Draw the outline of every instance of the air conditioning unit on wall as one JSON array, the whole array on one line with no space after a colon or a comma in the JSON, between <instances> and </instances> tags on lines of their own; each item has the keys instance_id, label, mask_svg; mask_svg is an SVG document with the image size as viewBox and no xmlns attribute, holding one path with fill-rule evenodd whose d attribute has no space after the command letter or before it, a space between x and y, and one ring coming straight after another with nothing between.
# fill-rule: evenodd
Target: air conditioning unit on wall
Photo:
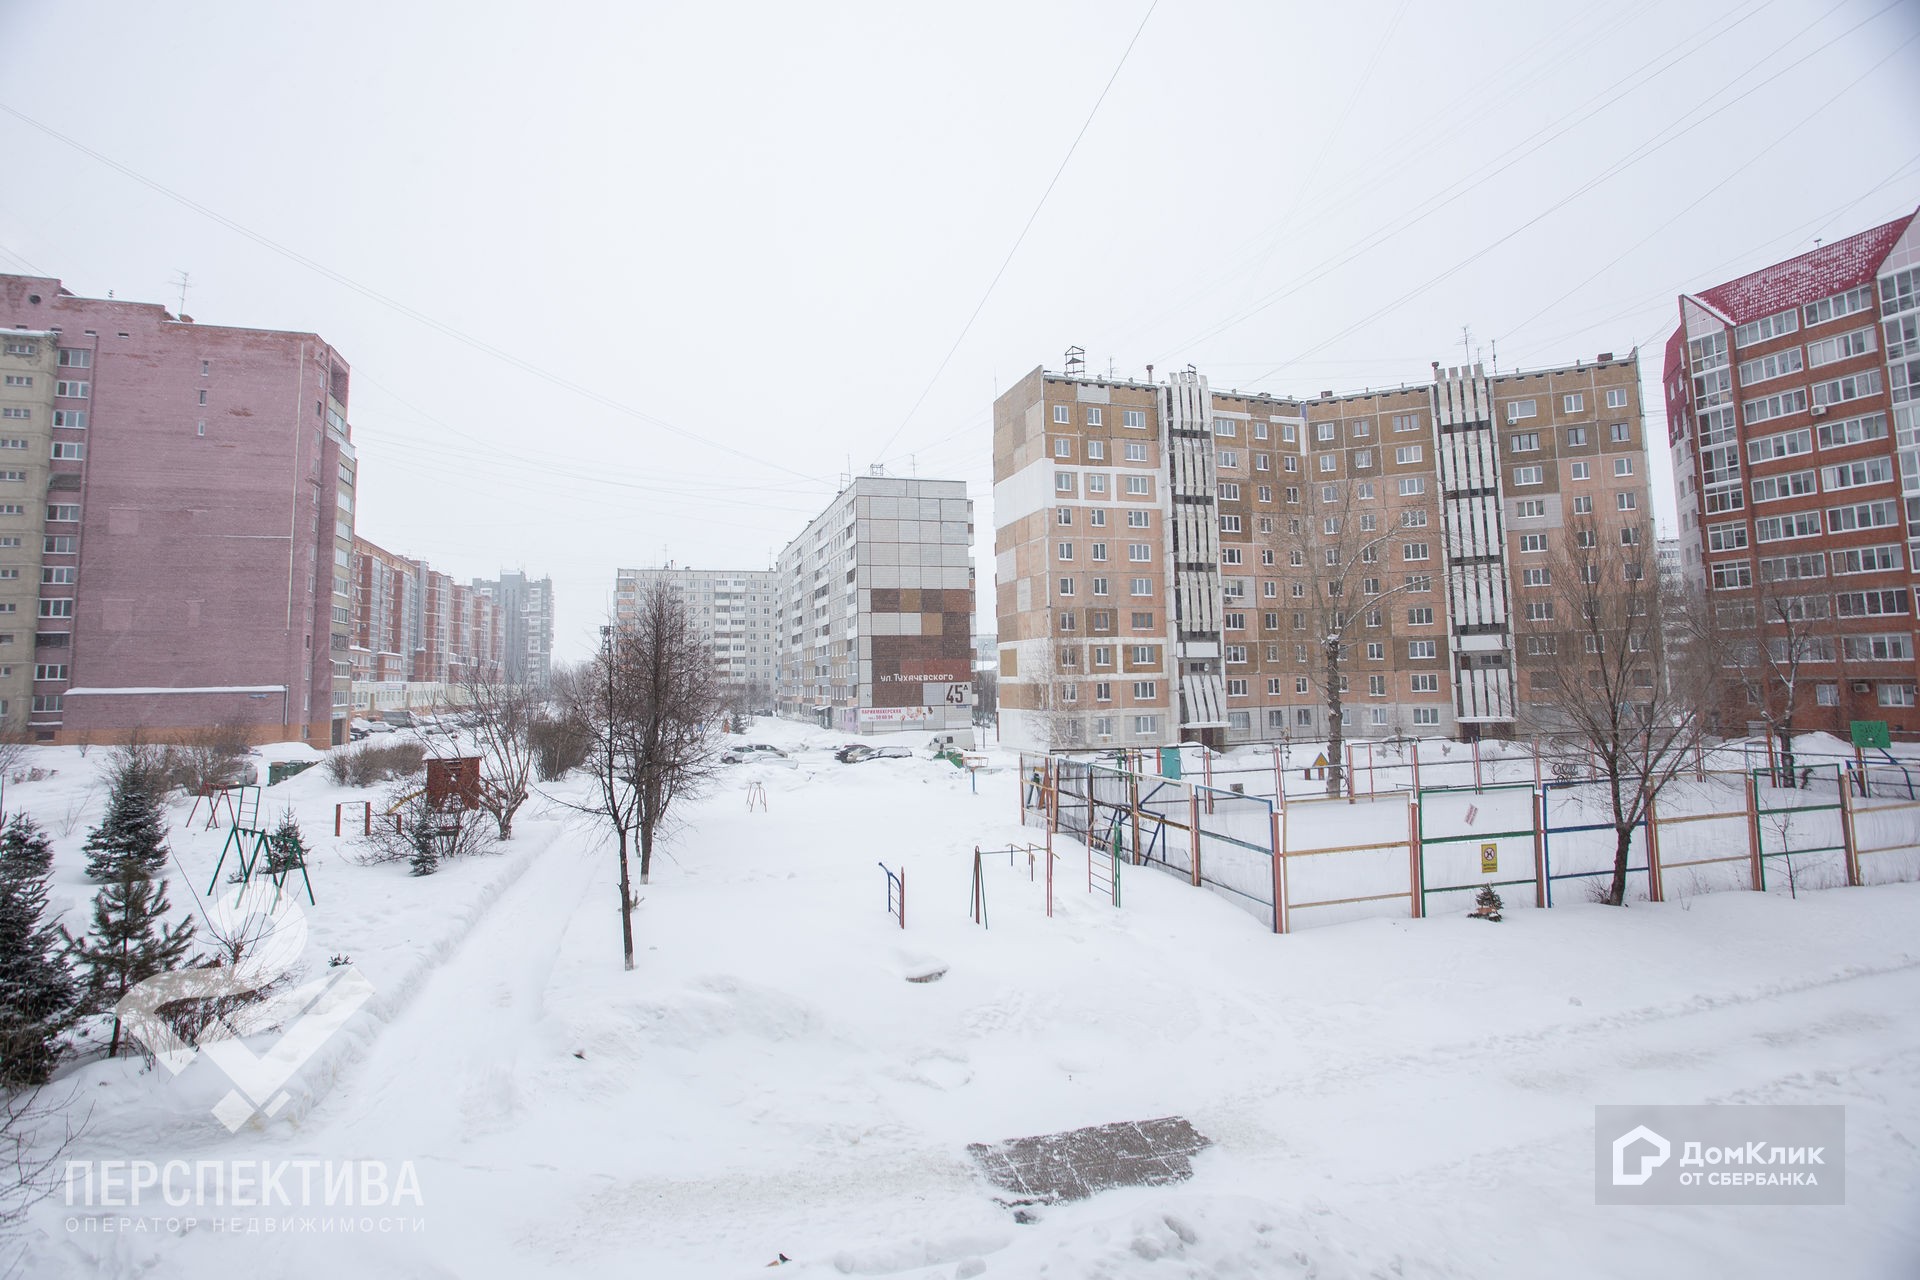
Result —
<instances>
[{"instance_id":1,"label":"air conditioning unit on wall","mask_svg":"<svg viewBox=\"0 0 1920 1280\"><path fill-rule=\"evenodd\" d=\"M1852 691L1856 693L1864 694L1872 692L1872 686L1870 681L1855 680L1851 683Z\"/></svg>"}]
</instances>

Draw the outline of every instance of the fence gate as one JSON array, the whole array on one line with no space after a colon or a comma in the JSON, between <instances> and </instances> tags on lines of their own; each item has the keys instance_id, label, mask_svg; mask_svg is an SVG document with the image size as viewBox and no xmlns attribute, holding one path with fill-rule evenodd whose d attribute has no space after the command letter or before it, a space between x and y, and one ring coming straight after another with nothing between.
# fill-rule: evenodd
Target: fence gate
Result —
<instances>
[{"instance_id":1,"label":"fence gate","mask_svg":"<svg viewBox=\"0 0 1920 1280\"><path fill-rule=\"evenodd\" d=\"M1288 931L1367 918L1406 918L1417 915L1417 880L1412 847L1415 816L1407 794L1371 799L1290 801L1280 816L1281 882Z\"/></svg>"},{"instance_id":2,"label":"fence gate","mask_svg":"<svg viewBox=\"0 0 1920 1280\"><path fill-rule=\"evenodd\" d=\"M1523 887L1532 892L1502 896L1509 908L1539 905L1539 872L1535 834L1535 793L1531 784L1518 782L1480 787L1423 787L1416 795L1419 915L1468 912L1482 886L1510 889Z\"/></svg>"},{"instance_id":3,"label":"fence gate","mask_svg":"<svg viewBox=\"0 0 1920 1280\"><path fill-rule=\"evenodd\" d=\"M1847 847L1842 791L1850 784L1838 765L1831 770L1805 770L1797 780L1804 784L1796 787L1774 786L1775 773L1758 768L1749 775L1752 781L1760 889L1781 892L1830 888L1848 884Z\"/></svg>"}]
</instances>

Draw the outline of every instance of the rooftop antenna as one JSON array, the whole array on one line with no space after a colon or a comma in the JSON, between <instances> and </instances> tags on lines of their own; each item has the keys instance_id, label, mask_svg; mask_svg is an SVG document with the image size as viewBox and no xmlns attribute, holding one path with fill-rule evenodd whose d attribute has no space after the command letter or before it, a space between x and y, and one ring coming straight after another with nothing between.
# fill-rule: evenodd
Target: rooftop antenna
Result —
<instances>
[{"instance_id":1,"label":"rooftop antenna","mask_svg":"<svg viewBox=\"0 0 1920 1280\"><path fill-rule=\"evenodd\" d=\"M1491 341L1492 367L1494 375L1498 375L1497 339Z\"/></svg>"},{"instance_id":2,"label":"rooftop antenna","mask_svg":"<svg viewBox=\"0 0 1920 1280\"><path fill-rule=\"evenodd\" d=\"M1470 338L1470 331L1469 326L1462 324L1463 359L1471 361L1472 353Z\"/></svg>"},{"instance_id":3,"label":"rooftop antenna","mask_svg":"<svg viewBox=\"0 0 1920 1280\"><path fill-rule=\"evenodd\" d=\"M1085 370L1085 354L1084 349L1078 346L1070 346L1065 353L1065 371L1067 376L1084 376Z\"/></svg>"},{"instance_id":4,"label":"rooftop antenna","mask_svg":"<svg viewBox=\"0 0 1920 1280\"><path fill-rule=\"evenodd\" d=\"M179 288L179 300L176 315L185 316L185 301L190 282L189 274L185 269L181 269L178 274L178 279L172 282Z\"/></svg>"}]
</instances>

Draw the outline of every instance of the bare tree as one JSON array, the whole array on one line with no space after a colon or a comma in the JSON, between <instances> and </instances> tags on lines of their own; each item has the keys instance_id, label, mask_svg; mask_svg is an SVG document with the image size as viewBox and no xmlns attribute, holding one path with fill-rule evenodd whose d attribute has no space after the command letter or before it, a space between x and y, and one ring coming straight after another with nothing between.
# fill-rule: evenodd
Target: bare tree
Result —
<instances>
[{"instance_id":1,"label":"bare tree","mask_svg":"<svg viewBox=\"0 0 1920 1280\"><path fill-rule=\"evenodd\" d=\"M514 816L528 798L536 761L534 726L544 710L544 700L525 685L509 685L496 678L475 677L466 683L465 690L474 738L482 759L484 782L480 801L496 820L500 840L511 839Z\"/></svg>"},{"instance_id":2,"label":"bare tree","mask_svg":"<svg viewBox=\"0 0 1920 1280\"><path fill-rule=\"evenodd\" d=\"M57 1100L50 1100L42 1086L17 1090L0 1096L0 1236L10 1235L19 1229L30 1208L56 1191L65 1159L91 1114L90 1106L77 1125L71 1116L77 1093L71 1092Z\"/></svg>"},{"instance_id":3,"label":"bare tree","mask_svg":"<svg viewBox=\"0 0 1920 1280\"><path fill-rule=\"evenodd\" d=\"M1287 610L1297 624L1294 633L1307 635L1300 669L1324 705L1328 727L1327 796L1340 797L1344 786L1344 711L1351 654L1358 643L1383 642L1389 634L1387 599L1413 591L1432 590L1434 577L1421 561L1408 573L1407 547L1426 540L1429 515L1424 507L1385 508L1361 498L1360 480L1323 483L1319 495L1335 494L1333 502L1322 501L1313 513L1288 516L1268 539L1266 547L1289 569Z\"/></svg>"},{"instance_id":4,"label":"bare tree","mask_svg":"<svg viewBox=\"0 0 1920 1280\"><path fill-rule=\"evenodd\" d=\"M1661 632L1663 584L1656 568L1652 527L1640 522L1604 528L1588 517L1569 526L1560 551L1545 562L1556 622L1551 630L1532 633L1521 667L1529 685L1521 692L1521 723L1538 738L1577 751L1595 764L1607 791L1609 821L1616 835L1612 881L1602 901L1623 906L1632 834L1663 789L1686 767L1701 739L1711 699L1703 669L1668 670L1669 664L1701 662L1704 649L1668 647Z\"/></svg>"},{"instance_id":5,"label":"bare tree","mask_svg":"<svg viewBox=\"0 0 1920 1280\"><path fill-rule=\"evenodd\" d=\"M634 904L629 867L630 842L638 838L641 884L648 882L655 843L665 833L676 803L696 794L718 766L714 729L723 701L708 646L703 640L682 596L667 583L652 583L644 587L630 617L618 625L603 628L603 644L588 680L571 680L562 684L563 716L587 729L593 745L585 766L595 781L592 799L576 806L608 825L617 847L625 968L634 968L632 909Z\"/></svg>"},{"instance_id":6,"label":"bare tree","mask_svg":"<svg viewBox=\"0 0 1920 1280\"><path fill-rule=\"evenodd\" d=\"M1835 663L1838 644L1828 594L1799 579L1767 577L1763 560L1763 576L1756 584L1738 593L1717 593L1710 612L1695 610L1704 626L1696 624L1692 638L1714 656L1710 667L1729 707L1743 709L1747 719L1758 719L1781 744L1782 785L1794 787L1796 770L1793 739L1796 718L1806 705L1811 665Z\"/></svg>"}]
</instances>

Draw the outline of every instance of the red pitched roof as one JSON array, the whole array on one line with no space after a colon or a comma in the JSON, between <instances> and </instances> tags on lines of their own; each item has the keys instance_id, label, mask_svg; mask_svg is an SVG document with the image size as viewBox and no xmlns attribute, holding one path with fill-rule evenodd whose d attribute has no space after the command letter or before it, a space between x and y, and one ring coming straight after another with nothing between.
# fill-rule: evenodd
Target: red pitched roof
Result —
<instances>
[{"instance_id":1,"label":"red pitched roof","mask_svg":"<svg viewBox=\"0 0 1920 1280\"><path fill-rule=\"evenodd\" d=\"M1868 282L1916 215L1911 214L1699 293L1698 297L1726 314L1737 325L1843 292Z\"/></svg>"}]
</instances>

